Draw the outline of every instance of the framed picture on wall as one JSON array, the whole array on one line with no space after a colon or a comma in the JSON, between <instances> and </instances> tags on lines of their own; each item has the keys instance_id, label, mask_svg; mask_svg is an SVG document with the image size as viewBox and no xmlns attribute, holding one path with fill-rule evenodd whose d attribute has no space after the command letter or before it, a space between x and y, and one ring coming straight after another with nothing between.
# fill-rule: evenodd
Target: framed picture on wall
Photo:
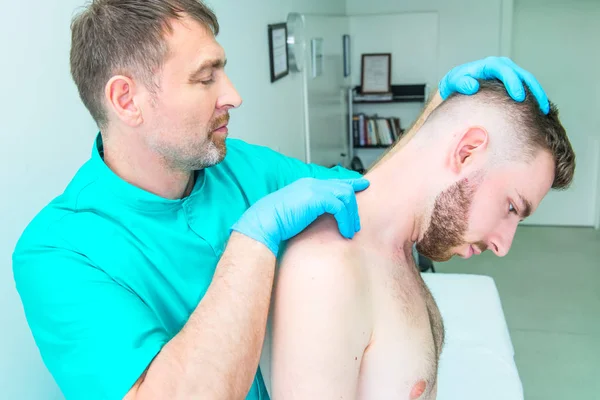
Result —
<instances>
[{"instance_id":1,"label":"framed picture on wall","mask_svg":"<svg viewBox=\"0 0 600 400\"><path fill-rule=\"evenodd\" d=\"M368 54L362 54L361 88L361 92L365 94L376 94L391 93L391 53L370 53Z\"/></svg>"},{"instance_id":2,"label":"framed picture on wall","mask_svg":"<svg viewBox=\"0 0 600 400\"><path fill-rule=\"evenodd\" d=\"M270 64L271 82L274 82L289 74L288 54L287 43L287 27L286 23L280 23L268 25L269 49Z\"/></svg>"}]
</instances>

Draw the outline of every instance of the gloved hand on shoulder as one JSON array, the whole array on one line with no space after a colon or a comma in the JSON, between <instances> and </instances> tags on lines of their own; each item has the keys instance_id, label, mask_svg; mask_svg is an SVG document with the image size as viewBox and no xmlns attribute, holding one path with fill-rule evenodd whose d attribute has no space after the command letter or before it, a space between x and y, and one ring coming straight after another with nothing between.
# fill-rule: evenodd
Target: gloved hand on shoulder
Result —
<instances>
[{"instance_id":1,"label":"gloved hand on shoulder","mask_svg":"<svg viewBox=\"0 0 600 400\"><path fill-rule=\"evenodd\" d=\"M266 196L250 207L241 217L232 229L264 244L277 256L281 243L297 235L306 228L320 216L326 213L332 214L337 221L340 233L347 238L353 238L354 234L360 230L360 223L355 192L364 190L369 186L369 182L363 178L346 180L342 179L335 179L321 180L313 178L302 178L277 191Z\"/></svg>"}]
</instances>

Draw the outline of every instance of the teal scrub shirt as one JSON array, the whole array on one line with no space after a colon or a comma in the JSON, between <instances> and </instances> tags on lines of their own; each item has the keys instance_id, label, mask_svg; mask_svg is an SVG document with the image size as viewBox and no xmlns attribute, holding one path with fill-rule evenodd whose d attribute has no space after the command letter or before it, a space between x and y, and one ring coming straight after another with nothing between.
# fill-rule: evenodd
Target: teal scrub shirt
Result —
<instances>
[{"instance_id":1,"label":"teal scrub shirt","mask_svg":"<svg viewBox=\"0 0 600 400\"><path fill-rule=\"evenodd\" d=\"M98 134L90 160L82 166L64 192L41 211L28 226L17 244L13 256L13 271L28 323L45 364L68 399L122 399L164 345L180 331L207 291L217 264L228 241L229 229L250 206L264 196L302 177L331 178L357 178L357 173L338 167L328 169L286 157L267 148L232 139L227 140L227 155L221 164L199 171L192 193L182 200L167 200L131 185L114 174L104 163L101 138ZM259 368L247 399L268 399Z\"/></svg>"}]
</instances>

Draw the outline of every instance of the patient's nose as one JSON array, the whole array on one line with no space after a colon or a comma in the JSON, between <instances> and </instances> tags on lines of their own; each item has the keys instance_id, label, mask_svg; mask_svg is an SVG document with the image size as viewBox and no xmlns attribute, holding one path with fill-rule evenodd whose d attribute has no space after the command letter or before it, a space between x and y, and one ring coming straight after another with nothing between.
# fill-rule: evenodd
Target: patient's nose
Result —
<instances>
[{"instance_id":1,"label":"patient's nose","mask_svg":"<svg viewBox=\"0 0 600 400\"><path fill-rule=\"evenodd\" d=\"M518 224L514 223L509 225L505 225L500 228L495 236L490 240L490 244L489 248L499 257L504 257L509 251L512 245L513 240L515 235Z\"/></svg>"}]
</instances>

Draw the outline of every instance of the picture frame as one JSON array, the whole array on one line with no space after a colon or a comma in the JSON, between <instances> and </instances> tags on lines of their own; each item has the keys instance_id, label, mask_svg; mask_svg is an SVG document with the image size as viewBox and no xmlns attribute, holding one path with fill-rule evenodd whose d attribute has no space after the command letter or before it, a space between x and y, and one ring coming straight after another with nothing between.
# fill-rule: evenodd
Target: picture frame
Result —
<instances>
[{"instance_id":1,"label":"picture frame","mask_svg":"<svg viewBox=\"0 0 600 400\"><path fill-rule=\"evenodd\" d=\"M285 23L269 24L268 27L269 53L270 65L270 71L271 83L272 83L288 75L289 71L288 51L287 40L288 33L287 30L287 24Z\"/></svg>"},{"instance_id":2,"label":"picture frame","mask_svg":"<svg viewBox=\"0 0 600 400\"><path fill-rule=\"evenodd\" d=\"M361 92L364 94L385 94L391 92L391 75L392 57L391 53L367 53L362 55L361 88Z\"/></svg>"}]
</instances>

